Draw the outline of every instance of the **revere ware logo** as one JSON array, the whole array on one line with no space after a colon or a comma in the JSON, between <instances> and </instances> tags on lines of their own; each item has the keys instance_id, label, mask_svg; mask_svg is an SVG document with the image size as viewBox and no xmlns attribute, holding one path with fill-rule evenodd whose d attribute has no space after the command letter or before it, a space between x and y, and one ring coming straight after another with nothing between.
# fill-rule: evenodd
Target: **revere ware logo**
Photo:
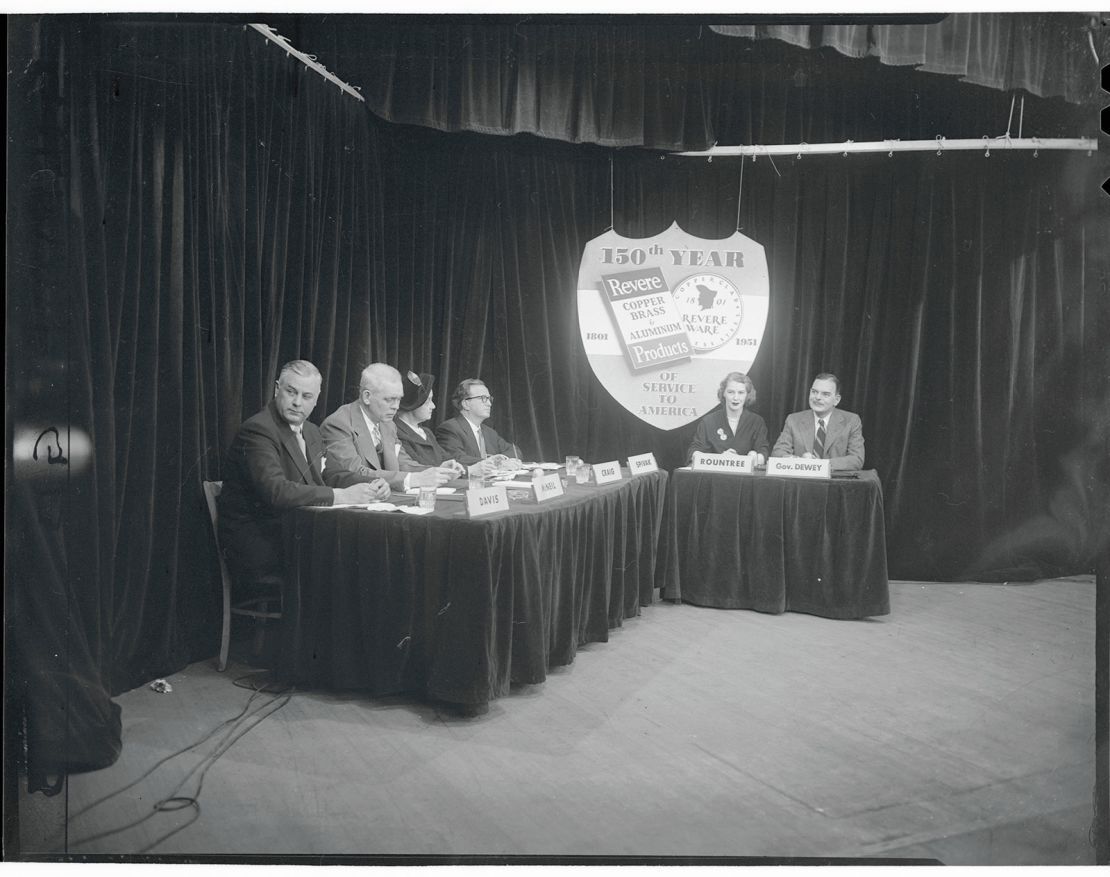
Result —
<instances>
[{"instance_id":1,"label":"revere ware logo","mask_svg":"<svg viewBox=\"0 0 1110 877\"><path fill-rule=\"evenodd\" d=\"M581 339L592 370L606 389L624 407L645 422L664 430L676 429L699 418L719 403L715 395L720 381L728 371L748 371L758 352L767 320L769 285L764 247L738 232L722 240L696 238L674 225L653 238L629 239L610 231L587 243L582 257L578 283L578 313Z\"/></svg>"}]
</instances>

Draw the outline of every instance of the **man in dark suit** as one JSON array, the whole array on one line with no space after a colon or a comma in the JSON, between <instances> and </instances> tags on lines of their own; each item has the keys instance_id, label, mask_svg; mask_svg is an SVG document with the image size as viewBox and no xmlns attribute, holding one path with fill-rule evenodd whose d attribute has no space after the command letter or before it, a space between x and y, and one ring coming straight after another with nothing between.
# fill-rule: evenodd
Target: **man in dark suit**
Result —
<instances>
[{"instance_id":1,"label":"man in dark suit","mask_svg":"<svg viewBox=\"0 0 1110 877\"><path fill-rule=\"evenodd\" d=\"M443 449L462 464L468 466L489 459L497 466L505 468L520 468L520 451L514 444L504 439L495 430L484 424L491 414L492 397L484 383L479 379L466 379L459 384L451 401L460 414L439 425L435 431L436 438Z\"/></svg>"},{"instance_id":2,"label":"man in dark suit","mask_svg":"<svg viewBox=\"0 0 1110 877\"><path fill-rule=\"evenodd\" d=\"M832 470L859 470L863 467L865 456L864 440L861 421L858 415L837 408L841 398L839 391L839 379L831 373L823 373L816 376L811 387L809 397L810 410L788 415L782 432L772 450L772 457L828 458Z\"/></svg>"},{"instance_id":3,"label":"man in dark suit","mask_svg":"<svg viewBox=\"0 0 1110 877\"><path fill-rule=\"evenodd\" d=\"M359 397L356 401L343 405L325 419L321 431L326 450L327 471L345 473L357 480L368 481L383 479L392 490L403 491L410 487L442 485L458 475L452 467L427 467L412 460L402 448L393 422L403 395L401 376L397 369L385 363L372 363L361 372Z\"/></svg>"},{"instance_id":4,"label":"man in dark suit","mask_svg":"<svg viewBox=\"0 0 1110 877\"><path fill-rule=\"evenodd\" d=\"M328 473L326 480L321 467L323 444L318 427L306 420L316 405L321 386L321 374L312 363L300 359L284 364L276 381L274 396L266 407L242 424L229 450L221 493L218 498L220 543L239 585L248 590L254 582L282 575L282 514L299 506L340 504L370 502L385 485L355 484L338 473Z\"/></svg>"}]
</instances>

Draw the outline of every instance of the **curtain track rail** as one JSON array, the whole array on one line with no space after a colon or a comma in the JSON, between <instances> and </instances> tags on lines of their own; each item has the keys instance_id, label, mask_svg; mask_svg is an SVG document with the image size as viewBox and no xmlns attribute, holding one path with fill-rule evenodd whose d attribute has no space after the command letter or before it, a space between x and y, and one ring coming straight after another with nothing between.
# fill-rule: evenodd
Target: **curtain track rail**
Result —
<instances>
[{"instance_id":1,"label":"curtain track rail","mask_svg":"<svg viewBox=\"0 0 1110 877\"><path fill-rule=\"evenodd\" d=\"M993 150L1033 150L1075 150L1092 152L1098 149L1098 141L1092 138L1013 138L1006 136L948 140L939 136L933 140L890 140L863 142L848 141L839 143L715 146L707 150L671 153L678 156L716 158L771 155L812 155L886 152L891 155L896 152L915 152L934 151L939 154L955 151L980 151L987 155Z\"/></svg>"}]
</instances>

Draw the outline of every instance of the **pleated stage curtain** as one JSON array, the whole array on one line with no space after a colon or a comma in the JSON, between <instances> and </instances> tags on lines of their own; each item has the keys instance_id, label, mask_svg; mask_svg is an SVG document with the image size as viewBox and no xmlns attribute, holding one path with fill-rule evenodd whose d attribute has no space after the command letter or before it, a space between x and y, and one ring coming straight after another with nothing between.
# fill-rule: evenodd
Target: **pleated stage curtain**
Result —
<instances>
[{"instance_id":1,"label":"pleated stage curtain","mask_svg":"<svg viewBox=\"0 0 1110 877\"><path fill-rule=\"evenodd\" d=\"M361 90L369 110L386 121L453 132L528 134L570 142L670 150L701 150L714 145L931 139L992 137L1022 129L1023 136L1098 136L1099 64L1089 44L1086 15L950 15L936 25L911 26L840 24L729 26L631 16L597 23L549 23L543 18L482 17L473 23L456 17L416 23L403 17L350 15L267 17L294 46L307 46L328 69ZM1030 100L1022 118L1009 112L1016 89L1068 100ZM1110 36L1094 29L1089 37L1103 59L1110 56ZM766 38L735 39L734 31Z\"/></svg>"},{"instance_id":2,"label":"pleated stage curtain","mask_svg":"<svg viewBox=\"0 0 1110 877\"><path fill-rule=\"evenodd\" d=\"M835 17L823 24L711 24L712 30L722 35L752 40L775 39L803 48L829 47L848 57L875 56L884 66L912 65L925 72L957 76L967 82L1005 91L1021 89L1039 97L1059 97L1079 103L1099 101L1097 68L1110 42L1092 14L1079 12L977 13L949 13L938 21L926 24L888 23L837 23Z\"/></svg>"},{"instance_id":3,"label":"pleated stage curtain","mask_svg":"<svg viewBox=\"0 0 1110 877\"><path fill-rule=\"evenodd\" d=\"M316 421L355 396L360 368L373 359L437 375L438 423L457 380L481 375L496 396L492 424L536 458L608 460L651 449L666 468L681 464L693 427L662 434L621 409L593 377L578 340L576 282L582 246L611 225L629 237L653 235L674 222L702 237L726 237L739 224L768 251L771 315L752 374L771 433L798 407L815 372L831 369L844 379L842 406L863 416L870 467L884 479L891 576L911 579L1030 578L1087 571L1108 547L1110 428L1107 206L1095 187L1108 174L1104 159L1077 154L931 154L761 160L741 166L532 136L505 137L389 123L247 28L184 21L48 15L13 19L10 95L22 122L9 150L8 398L11 429L55 426L88 435L89 452L60 479L8 475L8 533L22 548L8 556L10 650L19 647L11 687L32 714L50 716L54 689L36 683L36 672L68 673L86 724L39 735L30 752L39 772L108 763L113 757L111 695L216 653L220 588L200 483L221 476L221 458L240 422L265 404L282 361L308 357L325 375ZM704 133L705 96L656 130L692 149ZM621 43L579 47L621 82ZM597 138L628 124L596 105ZM816 132L836 115L827 107L813 117ZM476 29L476 62L492 61ZM718 91L713 100L732 107L734 92ZM773 93L763 115L783 114Z\"/></svg>"}]
</instances>

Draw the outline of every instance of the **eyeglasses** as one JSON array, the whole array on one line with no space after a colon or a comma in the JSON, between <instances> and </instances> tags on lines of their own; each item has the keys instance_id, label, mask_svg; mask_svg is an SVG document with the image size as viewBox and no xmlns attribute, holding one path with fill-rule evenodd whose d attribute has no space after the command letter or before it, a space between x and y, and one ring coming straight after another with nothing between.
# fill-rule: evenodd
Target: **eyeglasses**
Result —
<instances>
[{"instance_id":1,"label":"eyeglasses","mask_svg":"<svg viewBox=\"0 0 1110 877\"><path fill-rule=\"evenodd\" d=\"M489 395L477 395L475 396L468 396L463 400L479 400L485 403L489 403L493 401L493 397Z\"/></svg>"}]
</instances>

